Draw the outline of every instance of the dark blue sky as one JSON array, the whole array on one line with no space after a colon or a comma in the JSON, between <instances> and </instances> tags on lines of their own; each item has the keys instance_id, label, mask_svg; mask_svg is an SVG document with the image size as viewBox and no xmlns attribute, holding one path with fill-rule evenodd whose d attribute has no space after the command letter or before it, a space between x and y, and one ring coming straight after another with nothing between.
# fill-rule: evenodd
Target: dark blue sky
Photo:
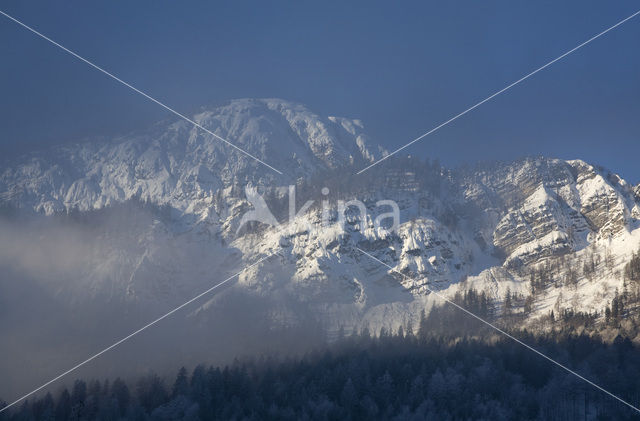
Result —
<instances>
[{"instance_id":1,"label":"dark blue sky","mask_svg":"<svg viewBox=\"0 0 640 421\"><path fill-rule=\"evenodd\" d=\"M393 150L639 9L640 3L632 1L470 1L398 3L292 2L175 2L163 1L111 2L34 2L4 0L0 8L182 112L194 112L199 106L240 97L279 97L302 102L321 114L340 115L362 119L373 138ZM640 16L634 19L406 150L410 154L438 158L449 166L477 160L506 159L533 154L583 159L609 167L634 183L640 180ZM166 111L0 16L0 152L6 157L47 144L98 134L112 135L143 127L168 115Z\"/></svg>"}]
</instances>

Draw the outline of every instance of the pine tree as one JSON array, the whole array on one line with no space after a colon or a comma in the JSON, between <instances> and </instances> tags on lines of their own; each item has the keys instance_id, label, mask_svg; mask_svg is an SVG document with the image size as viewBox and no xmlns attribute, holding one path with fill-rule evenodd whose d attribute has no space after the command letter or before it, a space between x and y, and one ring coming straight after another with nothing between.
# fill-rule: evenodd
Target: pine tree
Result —
<instances>
[{"instance_id":1,"label":"pine tree","mask_svg":"<svg viewBox=\"0 0 640 421\"><path fill-rule=\"evenodd\" d=\"M536 283L535 274L533 273L531 273L530 278L530 288L531 294L535 294L537 289L536 287L537 287Z\"/></svg>"},{"instance_id":2,"label":"pine tree","mask_svg":"<svg viewBox=\"0 0 640 421\"><path fill-rule=\"evenodd\" d=\"M534 299L533 295L529 295L525 300L524 305L524 311L526 314L530 314L532 311L533 307Z\"/></svg>"},{"instance_id":3,"label":"pine tree","mask_svg":"<svg viewBox=\"0 0 640 421\"><path fill-rule=\"evenodd\" d=\"M406 336L412 336L415 334L414 331L413 322L411 317L410 317L407 324L406 332Z\"/></svg>"},{"instance_id":4,"label":"pine tree","mask_svg":"<svg viewBox=\"0 0 640 421\"><path fill-rule=\"evenodd\" d=\"M420 314L420 318L418 330L418 338L423 339L425 339L428 335L427 319L426 318L425 310L423 309Z\"/></svg>"},{"instance_id":5,"label":"pine tree","mask_svg":"<svg viewBox=\"0 0 640 421\"><path fill-rule=\"evenodd\" d=\"M120 416L124 415L129 405L130 401L130 394L129 389L125 382L119 378L116 378L113 382L110 392L111 398L116 401L118 411Z\"/></svg>"},{"instance_id":6,"label":"pine tree","mask_svg":"<svg viewBox=\"0 0 640 421\"><path fill-rule=\"evenodd\" d=\"M65 420L69 418L71 413L71 397L66 387L61 393L58 399L57 404L55 409L55 413L56 419L61 420Z\"/></svg>"},{"instance_id":7,"label":"pine tree","mask_svg":"<svg viewBox=\"0 0 640 421\"><path fill-rule=\"evenodd\" d=\"M625 265L624 272L625 278L632 281L640 281L640 252L634 252L630 261Z\"/></svg>"},{"instance_id":8,"label":"pine tree","mask_svg":"<svg viewBox=\"0 0 640 421\"><path fill-rule=\"evenodd\" d=\"M186 367L181 367L178 373L175 381L173 385L171 396L174 398L180 395L188 395L189 383Z\"/></svg>"},{"instance_id":9,"label":"pine tree","mask_svg":"<svg viewBox=\"0 0 640 421\"><path fill-rule=\"evenodd\" d=\"M512 296L509 288L508 288L505 295L504 302L503 312L503 316L507 317L511 315L512 313L512 309L513 305L512 300Z\"/></svg>"}]
</instances>

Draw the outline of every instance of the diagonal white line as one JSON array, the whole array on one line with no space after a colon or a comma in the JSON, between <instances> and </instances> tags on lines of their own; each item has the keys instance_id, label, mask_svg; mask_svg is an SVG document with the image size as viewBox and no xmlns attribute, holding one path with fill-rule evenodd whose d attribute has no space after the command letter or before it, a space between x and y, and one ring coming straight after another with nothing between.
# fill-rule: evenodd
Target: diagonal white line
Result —
<instances>
[{"instance_id":1,"label":"diagonal white line","mask_svg":"<svg viewBox=\"0 0 640 421\"><path fill-rule=\"evenodd\" d=\"M544 69L586 45L605 34L626 22L639 14L640 10L594 36L570 50L540 67L500 90L491 95L441 124L437 126L387 155L371 164L365 168L357 172L356 175L360 174L372 167L389 158L399 152L447 125L483 104L513 87Z\"/></svg>"},{"instance_id":2,"label":"diagonal white line","mask_svg":"<svg viewBox=\"0 0 640 421\"><path fill-rule=\"evenodd\" d=\"M246 151L206 128L158 100L121 79L85 58L72 51L29 26L17 19L0 10L1 14L28 30L61 49L71 55L101 72L125 86L148 99L207 133L211 135L245 155L253 159L279 174L283 176L283 173L250 153Z\"/></svg>"},{"instance_id":3,"label":"diagonal white line","mask_svg":"<svg viewBox=\"0 0 640 421\"><path fill-rule=\"evenodd\" d=\"M189 300L128 335L76 365L57 376L35 389L2 408L0 408L0 413L13 406L30 396L86 364L138 334L188 305L238 276L243 272L252 267L273 256L275 254L271 254L262 258L226 279L194 297Z\"/></svg>"},{"instance_id":4,"label":"diagonal white line","mask_svg":"<svg viewBox=\"0 0 640 421\"><path fill-rule=\"evenodd\" d=\"M472 312L452 301L443 295L427 287L425 287L429 292L434 294L439 298L454 306L479 321L516 342L575 376L634 410L640 413L640 409L622 399L598 385L570 369L527 344L518 339ZM370 258L402 276L407 279L414 282L416 281L362 249L355 247L361 252Z\"/></svg>"}]
</instances>

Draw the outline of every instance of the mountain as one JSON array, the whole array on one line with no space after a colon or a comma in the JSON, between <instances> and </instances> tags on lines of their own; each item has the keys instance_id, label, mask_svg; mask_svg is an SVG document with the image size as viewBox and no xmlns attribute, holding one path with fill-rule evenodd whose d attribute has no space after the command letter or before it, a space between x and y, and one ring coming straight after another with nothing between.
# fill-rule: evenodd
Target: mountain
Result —
<instances>
[{"instance_id":1,"label":"mountain","mask_svg":"<svg viewBox=\"0 0 640 421\"><path fill-rule=\"evenodd\" d=\"M604 310L621 293L638 287L624 278L624 268L640 244L640 187L631 186L611 171L577 160L569 161L540 157L452 170L410 157L388 159L359 176L354 173L387 153L383 148L373 145L359 120L321 116L298 104L277 99L242 99L197 113L193 120L282 172L283 176L184 121L163 121L144 131L109 139L98 139L55 147L31 154L0 168L0 200L12 219L2 229L15 240L1 250L0 265L28 275L71 303L116 302L151 308L182 302L230 274L265 257L272 256L239 275L235 289L274 301L266 314L273 325L296 325L302 310L334 335L341 328L350 331L367 326L375 330L418 324L421 311L443 303L431 290L455 300L471 289L485 294L496 320L517 317L519 325L544 328L551 314L586 313L595 320L604 321ZM281 224L280 228L255 222L242 225L242 217L256 205L246 194L258 191ZM375 203L390 199L399 205L400 224L395 232L375 227L375 217L390 210ZM297 212L307 199L314 202L287 224L289 185L296 185ZM190 314L205 323L225 294L217 294ZM350 206L342 225L337 201L360 200L368 211L365 216ZM358 247L405 274L402 278L361 252ZM37 220L36 225L15 218L18 214Z\"/></svg>"},{"instance_id":2,"label":"mountain","mask_svg":"<svg viewBox=\"0 0 640 421\"><path fill-rule=\"evenodd\" d=\"M105 141L90 141L58 147L32 154L18 164L3 169L0 181L3 201L48 214L73 209L90 210L135 197L161 204L169 204L180 211L204 217L215 193L234 185L243 185L249 182L274 184L278 174L270 171L257 162L190 124L181 120L159 123L147 131L128 135ZM322 169L372 162L380 154L367 149L367 137L362 131L362 122L335 117L322 118L300 105L276 99L258 100L244 99L210 110L205 110L193 116L193 120L219 136L230 139L240 148L280 169L291 181Z\"/></svg>"}]
</instances>

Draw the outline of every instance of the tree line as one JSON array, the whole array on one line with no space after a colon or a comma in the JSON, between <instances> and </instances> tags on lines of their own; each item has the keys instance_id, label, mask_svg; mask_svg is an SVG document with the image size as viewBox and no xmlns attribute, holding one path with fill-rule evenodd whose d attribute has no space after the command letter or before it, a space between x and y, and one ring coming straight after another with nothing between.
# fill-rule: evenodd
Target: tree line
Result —
<instances>
[{"instance_id":1,"label":"tree line","mask_svg":"<svg viewBox=\"0 0 640 421\"><path fill-rule=\"evenodd\" d=\"M428 420L480 419L503 420L572 420L576 419L617 420L633 419L638 413L509 339L484 340L468 337L382 332L380 336L371 337L365 330L359 334L344 338L326 348L299 357L282 360L266 357L219 367L199 365L190 371L182 367L172 379L149 375L134 381L112 380L76 380L70 388L35 398L0 414L0 420L250 420L269 419L347 420L351 419ZM605 343L593 337L579 336L543 337L521 333L519 338L636 406L640 405L640 352L628 339L618 338L612 343Z\"/></svg>"}]
</instances>

